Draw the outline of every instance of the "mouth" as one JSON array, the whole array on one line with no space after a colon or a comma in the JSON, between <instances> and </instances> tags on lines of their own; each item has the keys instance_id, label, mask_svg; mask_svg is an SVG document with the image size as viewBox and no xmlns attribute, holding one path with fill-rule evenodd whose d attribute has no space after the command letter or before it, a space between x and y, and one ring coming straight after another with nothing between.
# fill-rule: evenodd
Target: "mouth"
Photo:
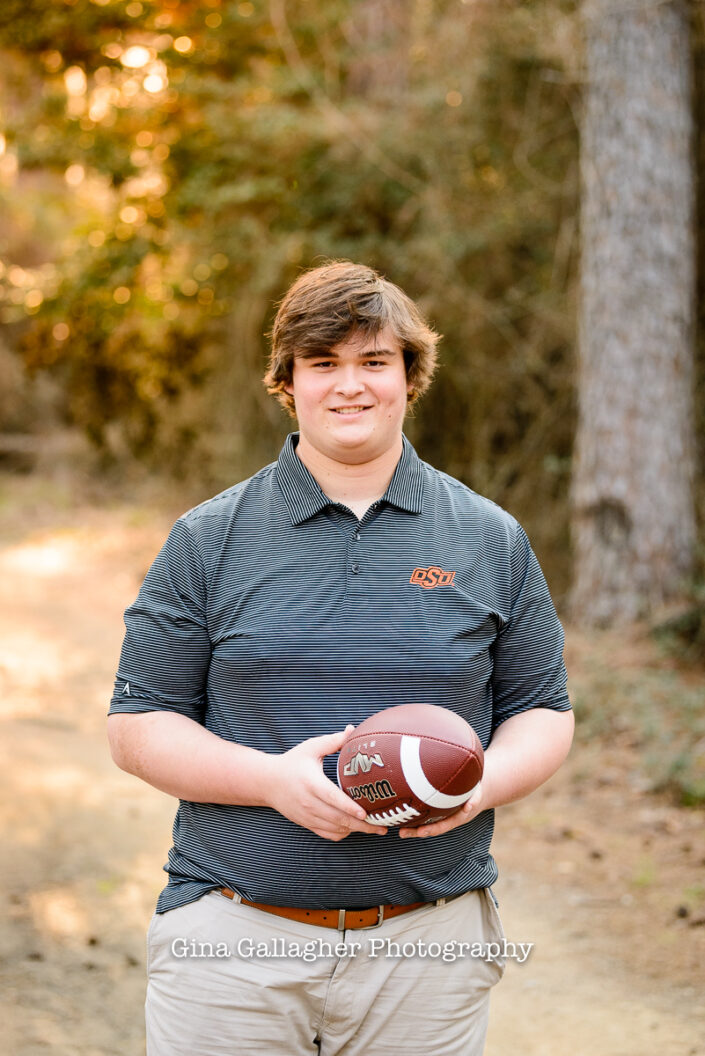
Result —
<instances>
[{"instance_id":1,"label":"mouth","mask_svg":"<svg viewBox=\"0 0 705 1056\"><path fill-rule=\"evenodd\" d=\"M333 412L339 415L355 415L370 408L365 405L355 405L353 406L334 408L330 408Z\"/></svg>"}]
</instances>

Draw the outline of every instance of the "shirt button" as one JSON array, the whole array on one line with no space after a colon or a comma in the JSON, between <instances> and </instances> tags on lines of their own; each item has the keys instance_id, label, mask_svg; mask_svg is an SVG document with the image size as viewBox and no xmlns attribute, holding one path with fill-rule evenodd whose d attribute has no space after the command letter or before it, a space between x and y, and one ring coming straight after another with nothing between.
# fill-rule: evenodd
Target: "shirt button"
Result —
<instances>
[{"instance_id":1,"label":"shirt button","mask_svg":"<svg viewBox=\"0 0 705 1056\"><path fill-rule=\"evenodd\" d=\"M354 535L354 539L355 541L359 541L361 536L359 531L356 531Z\"/></svg>"},{"instance_id":2,"label":"shirt button","mask_svg":"<svg viewBox=\"0 0 705 1056\"><path fill-rule=\"evenodd\" d=\"M359 571L359 566L357 563L353 563L351 567L351 571L356 575Z\"/></svg>"}]
</instances>

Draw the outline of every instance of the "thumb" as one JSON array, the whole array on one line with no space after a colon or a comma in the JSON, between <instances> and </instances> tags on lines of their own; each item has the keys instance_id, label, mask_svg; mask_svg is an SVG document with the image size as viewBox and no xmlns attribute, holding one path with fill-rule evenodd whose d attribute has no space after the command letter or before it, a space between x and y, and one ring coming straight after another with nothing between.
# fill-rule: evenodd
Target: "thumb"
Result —
<instances>
[{"instance_id":1,"label":"thumb","mask_svg":"<svg viewBox=\"0 0 705 1056\"><path fill-rule=\"evenodd\" d=\"M342 746L346 738L354 728L352 725L348 725L343 731L311 738L309 742L314 749L317 755L321 757L338 752Z\"/></svg>"},{"instance_id":2,"label":"thumb","mask_svg":"<svg viewBox=\"0 0 705 1056\"><path fill-rule=\"evenodd\" d=\"M469 814L473 812L477 806L479 800L481 799L483 791L482 786L482 781L479 781L473 790L471 796L463 805L462 809L465 813Z\"/></svg>"}]
</instances>

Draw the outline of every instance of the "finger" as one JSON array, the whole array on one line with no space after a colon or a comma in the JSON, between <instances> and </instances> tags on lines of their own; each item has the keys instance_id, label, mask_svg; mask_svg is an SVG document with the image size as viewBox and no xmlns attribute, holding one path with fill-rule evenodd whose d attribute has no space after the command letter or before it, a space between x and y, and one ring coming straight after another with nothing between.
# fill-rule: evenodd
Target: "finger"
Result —
<instances>
[{"instance_id":1,"label":"finger","mask_svg":"<svg viewBox=\"0 0 705 1056\"><path fill-rule=\"evenodd\" d=\"M401 839L405 839L416 838L421 839L443 834L448 828L442 827L442 823L434 823L427 825L423 825L412 829L400 828L399 835ZM454 826L448 827L453 829Z\"/></svg>"},{"instance_id":2,"label":"finger","mask_svg":"<svg viewBox=\"0 0 705 1056\"><path fill-rule=\"evenodd\" d=\"M443 834L467 822L473 814L472 801L468 801L462 808L452 815L440 821L414 828L403 827L399 831L400 838L425 838Z\"/></svg>"},{"instance_id":3,"label":"finger","mask_svg":"<svg viewBox=\"0 0 705 1056\"><path fill-rule=\"evenodd\" d=\"M363 807L352 800L321 772L313 774L307 773L300 781L299 793L295 800L291 799L288 805L284 802L284 814L291 810L310 819L319 819L338 827L363 823L367 815Z\"/></svg>"},{"instance_id":4,"label":"finger","mask_svg":"<svg viewBox=\"0 0 705 1056\"><path fill-rule=\"evenodd\" d=\"M351 828L351 831L356 831L371 835L386 835L387 831L388 831L386 827L372 824L365 822L355 822Z\"/></svg>"},{"instance_id":5,"label":"finger","mask_svg":"<svg viewBox=\"0 0 705 1056\"><path fill-rule=\"evenodd\" d=\"M344 811L338 810L338 797L328 803L322 803L320 806L327 809L320 809L315 813L330 826L336 828L345 828L347 832L355 831L371 835L382 835L386 834L386 828L373 825L366 820L367 816L363 808L353 802L343 794L344 803ZM340 791L333 786L335 792ZM354 810L348 809L350 804Z\"/></svg>"},{"instance_id":6,"label":"finger","mask_svg":"<svg viewBox=\"0 0 705 1056\"><path fill-rule=\"evenodd\" d=\"M333 842L340 842L350 835L350 830L345 830L329 829L322 827L319 829L314 829L315 834L320 836L323 838Z\"/></svg>"},{"instance_id":7,"label":"finger","mask_svg":"<svg viewBox=\"0 0 705 1056\"><path fill-rule=\"evenodd\" d=\"M323 779L326 785L321 787L321 797L323 801L335 810L342 813L348 817L364 821L367 815L365 809L340 789L335 783L324 776Z\"/></svg>"},{"instance_id":8,"label":"finger","mask_svg":"<svg viewBox=\"0 0 705 1056\"><path fill-rule=\"evenodd\" d=\"M340 840L348 836L353 832L372 835L385 835L387 830L364 822L358 822L353 819L347 818L341 822L338 817L324 816L316 816L312 814L307 820L305 827L328 839Z\"/></svg>"},{"instance_id":9,"label":"finger","mask_svg":"<svg viewBox=\"0 0 705 1056\"><path fill-rule=\"evenodd\" d=\"M348 735L355 727L348 725L345 730L308 739L305 743L309 746L316 755L322 758L323 756L333 754L339 751Z\"/></svg>"}]
</instances>

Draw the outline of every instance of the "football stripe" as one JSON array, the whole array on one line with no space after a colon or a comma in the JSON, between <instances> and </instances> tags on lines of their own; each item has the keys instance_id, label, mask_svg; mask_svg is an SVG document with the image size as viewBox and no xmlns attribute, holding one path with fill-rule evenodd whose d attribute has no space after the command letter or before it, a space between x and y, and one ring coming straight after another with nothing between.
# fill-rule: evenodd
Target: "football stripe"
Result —
<instances>
[{"instance_id":1,"label":"football stripe","mask_svg":"<svg viewBox=\"0 0 705 1056\"><path fill-rule=\"evenodd\" d=\"M429 806L446 809L460 806L470 798L474 789L460 795L453 796L447 795L437 790L428 780L423 770L420 759L420 738L408 735L403 735L401 740L400 757L401 764L404 775L410 789L414 795Z\"/></svg>"}]
</instances>

